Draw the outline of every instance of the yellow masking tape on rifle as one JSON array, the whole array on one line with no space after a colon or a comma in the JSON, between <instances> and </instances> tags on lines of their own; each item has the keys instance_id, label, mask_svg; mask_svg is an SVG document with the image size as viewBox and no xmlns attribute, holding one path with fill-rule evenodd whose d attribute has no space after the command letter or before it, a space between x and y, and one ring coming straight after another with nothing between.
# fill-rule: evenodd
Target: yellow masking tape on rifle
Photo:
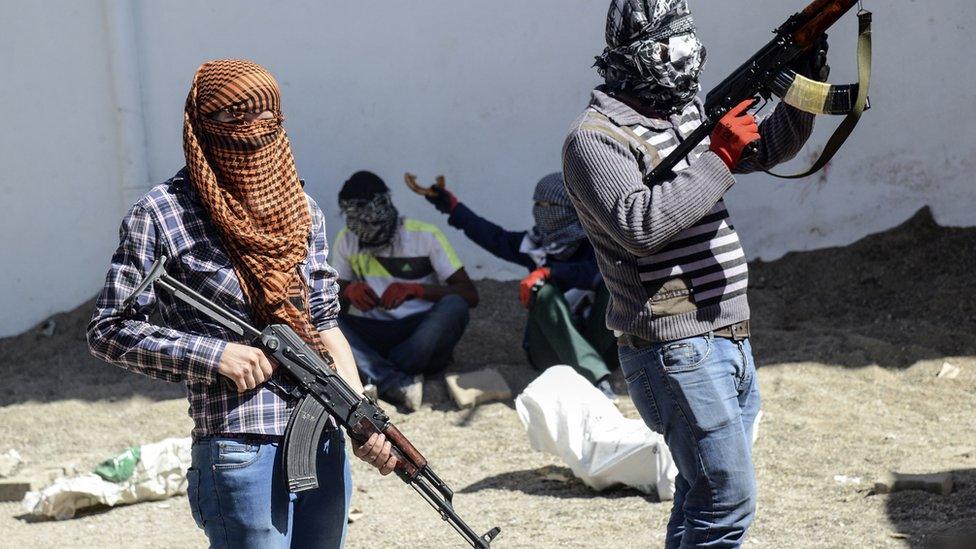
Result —
<instances>
[{"instance_id":1,"label":"yellow masking tape on rifle","mask_svg":"<svg viewBox=\"0 0 976 549\"><path fill-rule=\"evenodd\" d=\"M825 114L827 101L830 93L831 88L830 84L815 81L797 74L796 78L786 94L783 98L784 102L804 112L815 114Z\"/></svg>"}]
</instances>

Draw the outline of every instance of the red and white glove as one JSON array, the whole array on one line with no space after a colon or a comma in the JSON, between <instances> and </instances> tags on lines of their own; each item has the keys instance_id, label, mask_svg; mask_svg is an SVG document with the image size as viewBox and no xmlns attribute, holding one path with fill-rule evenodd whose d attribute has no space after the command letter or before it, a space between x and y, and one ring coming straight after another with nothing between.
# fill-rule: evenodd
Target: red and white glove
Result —
<instances>
[{"instance_id":1,"label":"red and white glove","mask_svg":"<svg viewBox=\"0 0 976 549\"><path fill-rule=\"evenodd\" d=\"M397 282L390 285L384 292L381 298L382 307L388 310L395 309L409 299L422 299L424 295L424 291L422 285L415 283L401 283Z\"/></svg>"},{"instance_id":2,"label":"red and white glove","mask_svg":"<svg viewBox=\"0 0 976 549\"><path fill-rule=\"evenodd\" d=\"M365 282L352 282L344 289L344 296L358 309L362 311L367 311L372 309L378 305L380 301L379 297L371 287Z\"/></svg>"},{"instance_id":3,"label":"red and white glove","mask_svg":"<svg viewBox=\"0 0 976 549\"><path fill-rule=\"evenodd\" d=\"M721 118L710 136L710 150L720 157L730 170L738 164L746 147L750 144L760 139L758 125L753 115L749 114L747 110L753 103L753 99L747 99L731 110Z\"/></svg>"},{"instance_id":4,"label":"red and white glove","mask_svg":"<svg viewBox=\"0 0 976 549\"><path fill-rule=\"evenodd\" d=\"M520 282L519 295L520 302L524 307L528 308L535 288L544 285L551 276L551 270L547 267L540 267L533 271Z\"/></svg>"}]
</instances>

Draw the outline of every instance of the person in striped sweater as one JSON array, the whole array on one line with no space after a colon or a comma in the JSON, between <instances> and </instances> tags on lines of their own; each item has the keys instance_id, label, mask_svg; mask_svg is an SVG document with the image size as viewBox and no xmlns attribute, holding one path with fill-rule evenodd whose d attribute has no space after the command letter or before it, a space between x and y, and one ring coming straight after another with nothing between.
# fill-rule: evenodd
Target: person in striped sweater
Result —
<instances>
[{"instance_id":1,"label":"person in striped sweater","mask_svg":"<svg viewBox=\"0 0 976 549\"><path fill-rule=\"evenodd\" d=\"M714 134L675 168L673 178L645 185L645 176L702 122L703 104L698 97L700 73L706 56L686 0L612 0L606 28L607 48L595 63L606 83L594 90L588 108L573 124L562 150L565 186L590 240L612 298L606 324L618 334L618 353L630 394L648 427L663 434L679 470L665 547L737 547L742 543L755 511L756 485L751 453L752 430L761 405L749 337L748 274L746 258L723 197L735 182L734 174L766 169L796 156L812 131L813 117L782 103L760 124L749 114L747 101L722 118ZM826 72L824 51L803 58L796 70L811 77ZM743 149L758 140L758 153L743 161Z\"/></svg>"}]
</instances>

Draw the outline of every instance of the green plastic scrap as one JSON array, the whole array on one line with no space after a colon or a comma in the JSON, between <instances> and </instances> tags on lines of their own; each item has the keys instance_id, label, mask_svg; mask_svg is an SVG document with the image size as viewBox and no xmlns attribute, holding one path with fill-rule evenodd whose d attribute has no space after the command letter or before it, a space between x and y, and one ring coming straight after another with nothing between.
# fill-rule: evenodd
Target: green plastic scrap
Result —
<instances>
[{"instance_id":1,"label":"green plastic scrap","mask_svg":"<svg viewBox=\"0 0 976 549\"><path fill-rule=\"evenodd\" d=\"M104 461L95 468L94 473L109 482L119 483L128 480L133 474L136 466L140 459L140 446L129 448L119 455Z\"/></svg>"}]
</instances>

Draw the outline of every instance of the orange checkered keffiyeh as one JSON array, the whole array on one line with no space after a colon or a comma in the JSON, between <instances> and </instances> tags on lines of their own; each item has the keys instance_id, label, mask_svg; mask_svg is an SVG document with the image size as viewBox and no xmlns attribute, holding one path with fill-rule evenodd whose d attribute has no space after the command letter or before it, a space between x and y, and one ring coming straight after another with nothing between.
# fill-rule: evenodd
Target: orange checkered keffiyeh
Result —
<instances>
[{"instance_id":1,"label":"orange checkered keffiyeh","mask_svg":"<svg viewBox=\"0 0 976 549\"><path fill-rule=\"evenodd\" d=\"M308 204L297 173L289 141L282 125L279 87L271 74L258 64L244 60L220 60L203 63L196 72L184 111L184 151L191 181L218 230L231 258L246 298L262 323L286 323L320 352L324 350L310 317L308 287L300 271L300 263L307 255L311 221ZM211 119L210 115L223 110L235 115L271 111L272 119L224 123Z\"/></svg>"}]
</instances>

